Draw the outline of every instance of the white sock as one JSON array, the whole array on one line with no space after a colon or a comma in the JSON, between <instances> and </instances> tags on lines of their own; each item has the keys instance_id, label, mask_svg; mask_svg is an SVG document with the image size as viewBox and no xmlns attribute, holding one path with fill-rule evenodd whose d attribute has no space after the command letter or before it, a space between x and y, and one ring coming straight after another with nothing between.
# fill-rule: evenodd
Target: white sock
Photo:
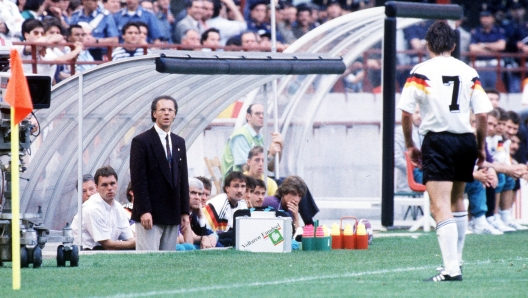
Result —
<instances>
[{"instance_id":1,"label":"white sock","mask_svg":"<svg viewBox=\"0 0 528 298\"><path fill-rule=\"evenodd\" d=\"M457 250L459 265L463 264L462 256L465 240L466 231L468 226L468 213L465 211L461 212L453 212L454 219L456 223L458 235L457 244Z\"/></svg>"},{"instance_id":2,"label":"white sock","mask_svg":"<svg viewBox=\"0 0 528 298\"><path fill-rule=\"evenodd\" d=\"M437 224L436 231L445 269L445 273L452 276L460 275L460 270L459 266L457 250L458 234L457 227L456 223L454 219L447 219Z\"/></svg>"},{"instance_id":3,"label":"white sock","mask_svg":"<svg viewBox=\"0 0 528 298\"><path fill-rule=\"evenodd\" d=\"M512 217L511 210L499 210L498 213L500 216L501 220L505 223L509 223L512 219Z\"/></svg>"},{"instance_id":4,"label":"white sock","mask_svg":"<svg viewBox=\"0 0 528 298\"><path fill-rule=\"evenodd\" d=\"M473 217L474 227L477 228L483 228L488 226L489 224L487 220L486 219L485 215L483 215L479 217Z\"/></svg>"}]
</instances>

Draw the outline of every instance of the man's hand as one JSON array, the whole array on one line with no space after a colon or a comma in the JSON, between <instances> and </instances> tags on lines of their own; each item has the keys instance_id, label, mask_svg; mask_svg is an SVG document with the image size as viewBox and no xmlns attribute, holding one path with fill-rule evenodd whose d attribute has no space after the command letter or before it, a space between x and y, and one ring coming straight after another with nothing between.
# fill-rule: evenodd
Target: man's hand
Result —
<instances>
[{"instance_id":1,"label":"man's hand","mask_svg":"<svg viewBox=\"0 0 528 298\"><path fill-rule=\"evenodd\" d=\"M202 236L200 245L201 249L211 248L213 247L210 238L207 236Z\"/></svg>"},{"instance_id":2,"label":"man's hand","mask_svg":"<svg viewBox=\"0 0 528 298\"><path fill-rule=\"evenodd\" d=\"M481 167L486 159L486 152L484 148L483 148L479 150L478 151L478 156L477 163L476 165L480 167L480 165Z\"/></svg>"},{"instance_id":3,"label":"man's hand","mask_svg":"<svg viewBox=\"0 0 528 298\"><path fill-rule=\"evenodd\" d=\"M488 187L488 179L487 170L486 168L482 168L473 172L473 176L475 180L477 180L483 184Z\"/></svg>"},{"instance_id":4,"label":"man's hand","mask_svg":"<svg viewBox=\"0 0 528 298\"><path fill-rule=\"evenodd\" d=\"M141 220L141 224L145 230L151 230L153 225L153 223L152 216L150 212L148 212L141 215L140 220Z\"/></svg>"},{"instance_id":5,"label":"man's hand","mask_svg":"<svg viewBox=\"0 0 528 298\"><path fill-rule=\"evenodd\" d=\"M419 169L422 169L422 156L421 151L416 147L414 146L407 149L408 153L410 159L412 164Z\"/></svg>"},{"instance_id":6,"label":"man's hand","mask_svg":"<svg viewBox=\"0 0 528 298\"><path fill-rule=\"evenodd\" d=\"M290 211L294 217L294 219L297 219L298 217L298 204L297 204L293 202L289 202L287 205L288 209L288 211Z\"/></svg>"},{"instance_id":7,"label":"man's hand","mask_svg":"<svg viewBox=\"0 0 528 298\"><path fill-rule=\"evenodd\" d=\"M495 169L494 169L490 167L487 172L488 178L488 182L490 186L490 187L495 188L498 184L498 177L496 172Z\"/></svg>"}]
</instances>

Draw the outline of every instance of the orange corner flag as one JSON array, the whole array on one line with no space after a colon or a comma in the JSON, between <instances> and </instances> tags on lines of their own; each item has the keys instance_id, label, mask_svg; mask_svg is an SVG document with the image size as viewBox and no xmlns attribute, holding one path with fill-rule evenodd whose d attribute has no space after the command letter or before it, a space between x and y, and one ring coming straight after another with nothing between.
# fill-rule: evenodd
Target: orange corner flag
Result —
<instances>
[{"instance_id":1,"label":"orange corner flag","mask_svg":"<svg viewBox=\"0 0 528 298\"><path fill-rule=\"evenodd\" d=\"M26 78L23 71L21 59L19 53L15 49L11 49L10 53L11 67L11 77L8 83L5 98L4 96L4 101L8 103L15 111L14 120L15 125L20 123L28 114L32 112L33 107Z\"/></svg>"}]
</instances>

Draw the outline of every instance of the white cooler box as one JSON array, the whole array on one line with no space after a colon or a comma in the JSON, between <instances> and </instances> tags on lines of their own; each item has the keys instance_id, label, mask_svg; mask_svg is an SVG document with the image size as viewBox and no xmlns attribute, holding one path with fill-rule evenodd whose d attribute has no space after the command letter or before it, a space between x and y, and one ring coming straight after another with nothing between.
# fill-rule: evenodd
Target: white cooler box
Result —
<instances>
[{"instance_id":1,"label":"white cooler box","mask_svg":"<svg viewBox=\"0 0 528 298\"><path fill-rule=\"evenodd\" d=\"M279 211L261 211L239 210L234 213L235 224L234 226L236 239L235 242L235 248L242 251L261 252L291 252L292 228L292 219L283 212Z\"/></svg>"}]
</instances>

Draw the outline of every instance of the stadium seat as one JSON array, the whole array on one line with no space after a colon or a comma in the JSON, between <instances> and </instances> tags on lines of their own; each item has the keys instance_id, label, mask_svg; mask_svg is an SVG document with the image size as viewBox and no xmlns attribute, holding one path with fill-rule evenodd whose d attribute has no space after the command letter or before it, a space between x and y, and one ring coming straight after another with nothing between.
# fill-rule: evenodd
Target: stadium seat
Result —
<instances>
[{"instance_id":1,"label":"stadium seat","mask_svg":"<svg viewBox=\"0 0 528 298\"><path fill-rule=\"evenodd\" d=\"M205 162L212 179L216 189L216 194L218 194L222 193L222 178L221 163L218 157L215 157L211 159L204 157Z\"/></svg>"}]
</instances>

